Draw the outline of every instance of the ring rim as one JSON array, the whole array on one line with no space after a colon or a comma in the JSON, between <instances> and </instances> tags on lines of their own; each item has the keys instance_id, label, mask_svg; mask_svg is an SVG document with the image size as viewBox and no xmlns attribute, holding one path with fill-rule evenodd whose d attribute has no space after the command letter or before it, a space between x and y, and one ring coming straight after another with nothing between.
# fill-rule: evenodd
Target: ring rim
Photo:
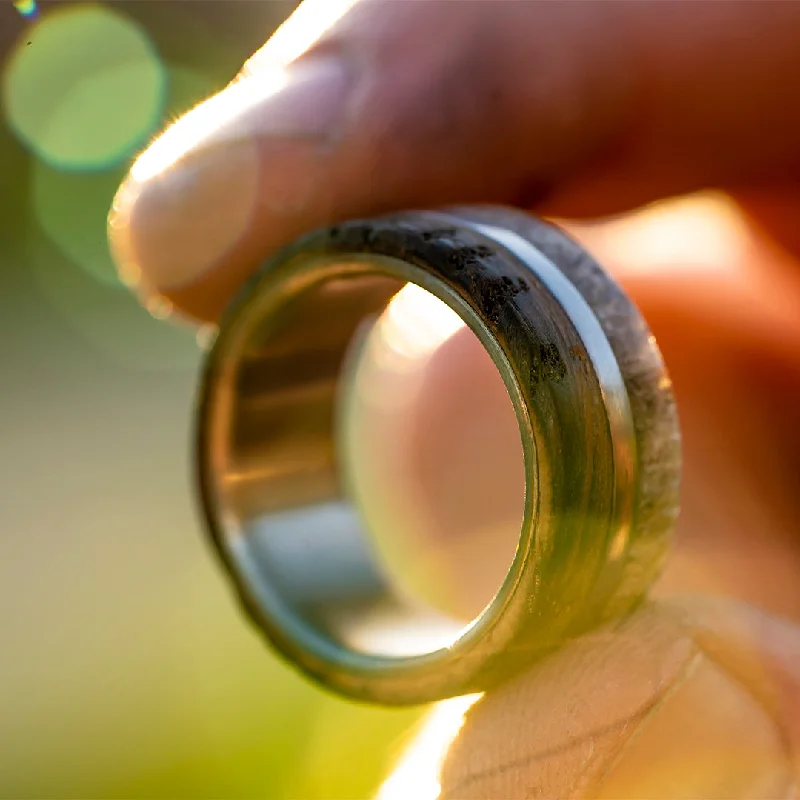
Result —
<instances>
[{"instance_id":1,"label":"ring rim","mask_svg":"<svg viewBox=\"0 0 800 800\"><path fill-rule=\"evenodd\" d=\"M507 310L522 291L500 297L505 306L492 316L498 298L479 294L490 258L506 273L513 262L532 270L526 259L489 235L485 221L467 219L462 211L405 213L372 220L359 220L314 231L268 260L237 297L226 314L204 366L197 407L196 430L197 484L210 538L248 614L278 652L318 682L352 698L391 705L419 703L482 690L511 675L558 644L565 636L576 635L605 617L581 611L565 617L549 636L535 642L536 625L523 618L531 597L515 597L520 592L530 592L526 581L537 566L537 542L540 450L526 388L519 380L521 366L509 360L509 343ZM253 587L232 558L226 543L228 532L215 502L209 419L213 415L221 369L235 335L245 335L248 321L258 318L258 305L269 292L271 283L296 276L316 259L340 260L345 255L351 259L359 254L372 263L372 273L380 263L389 275L419 284L448 304L476 333L506 382L519 423L525 458L526 488L525 516L514 560L496 597L448 649L411 657L364 656L341 646L317 647L284 620L276 620L253 595ZM636 604L648 587L655 569L652 564L636 585L625 588L623 602L612 603L614 613ZM560 266L529 241L530 246L574 289L594 319L596 308L582 296ZM478 249L470 263L460 264L452 255L482 247L495 250L491 256ZM641 347L643 326L634 307L625 311L635 316L635 344ZM616 367L618 355L600 319L601 334ZM541 280L524 291L543 292ZM623 394L628 397L628 382L621 378ZM607 548L600 559L601 569L607 562ZM647 332L647 344L652 351L656 346ZM573 557L588 559L588 554L575 551ZM628 407L632 432L636 420ZM597 364L588 358L595 377ZM449 264L453 269L445 273L441 264ZM664 538L665 531L657 531L654 538ZM431 257L436 250L445 259ZM566 330L574 336L575 327Z\"/></svg>"}]
</instances>

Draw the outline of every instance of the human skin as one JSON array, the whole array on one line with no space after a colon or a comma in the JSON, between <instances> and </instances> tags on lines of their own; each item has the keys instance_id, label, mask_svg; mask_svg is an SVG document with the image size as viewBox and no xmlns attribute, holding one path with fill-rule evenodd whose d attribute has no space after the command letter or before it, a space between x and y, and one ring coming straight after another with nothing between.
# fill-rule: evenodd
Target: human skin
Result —
<instances>
[{"instance_id":1,"label":"human skin","mask_svg":"<svg viewBox=\"0 0 800 800\"><path fill-rule=\"evenodd\" d=\"M442 790L445 797L796 797L800 756L800 288L798 214L800 210L800 2L427 2L375 0L356 4L329 26L303 21L310 46L300 56L269 42L228 89L173 126L139 160L117 196L110 224L111 242L123 273L145 300L158 295L197 322L212 322L263 258L304 231L326 223L395 209L469 203L505 203L568 220L596 219L670 196L713 187L728 192L740 205L741 242L709 259L688 247L671 261L630 254L579 226L574 231L621 282L641 309L660 343L675 386L685 439L684 493L676 549L654 601L633 618L580 640L474 705L443 763ZM436 370L407 413L421 431L436 431L437 398L457 384L503 429L504 407L480 354L465 332L449 340L448 370ZM408 438L392 466L398 485L412 485L431 457L429 435ZM433 481L423 502L438 511L446 539L452 497ZM448 469L475 470L469 457ZM361 423L372 439L368 412Z\"/></svg>"}]
</instances>

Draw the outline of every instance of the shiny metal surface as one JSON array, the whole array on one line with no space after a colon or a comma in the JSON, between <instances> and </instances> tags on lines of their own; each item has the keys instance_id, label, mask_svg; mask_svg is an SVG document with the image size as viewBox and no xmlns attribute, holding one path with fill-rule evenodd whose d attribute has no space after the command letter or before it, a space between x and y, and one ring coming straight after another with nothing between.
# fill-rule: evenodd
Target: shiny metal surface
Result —
<instances>
[{"instance_id":1,"label":"shiny metal surface","mask_svg":"<svg viewBox=\"0 0 800 800\"><path fill-rule=\"evenodd\" d=\"M311 677L348 696L384 704L418 703L489 688L573 636L636 605L658 573L677 512L680 454L675 406L656 345L634 307L589 256L557 229L509 209L466 209L447 212L416 212L348 223L312 233L268 262L232 306L207 361L199 399L197 459L202 503L213 541L250 616L277 650ZM478 335L502 375L517 414L524 451L526 482L525 513L515 558L493 601L468 627L400 598L375 556L348 495L337 426L338 400L352 341L407 281L420 285L451 306Z\"/></svg>"}]
</instances>

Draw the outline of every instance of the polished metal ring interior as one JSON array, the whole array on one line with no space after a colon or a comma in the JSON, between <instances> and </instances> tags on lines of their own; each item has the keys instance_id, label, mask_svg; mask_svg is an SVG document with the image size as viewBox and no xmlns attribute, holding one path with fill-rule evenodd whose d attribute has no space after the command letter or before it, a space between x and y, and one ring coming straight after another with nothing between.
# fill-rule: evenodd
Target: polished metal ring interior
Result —
<instances>
[{"instance_id":1,"label":"polished metal ring interior","mask_svg":"<svg viewBox=\"0 0 800 800\"><path fill-rule=\"evenodd\" d=\"M520 212L498 208L463 208L440 212L410 212L337 225L309 234L268 261L231 306L206 361L198 402L197 457L201 501L211 536L245 609L277 651L315 680L344 695L380 704L413 704L484 690L506 679L573 636L633 609L659 574L677 512L680 463L678 423L671 387L655 342L634 306L596 262L560 230ZM516 412L523 446L526 483L524 518L513 563L493 600L470 625L455 625L399 596L377 562L347 493L337 431L337 399L351 341L408 281L420 285L454 309L481 340L502 375ZM428 630L439 632L429 649L401 652L377 644Z\"/></svg>"}]
</instances>

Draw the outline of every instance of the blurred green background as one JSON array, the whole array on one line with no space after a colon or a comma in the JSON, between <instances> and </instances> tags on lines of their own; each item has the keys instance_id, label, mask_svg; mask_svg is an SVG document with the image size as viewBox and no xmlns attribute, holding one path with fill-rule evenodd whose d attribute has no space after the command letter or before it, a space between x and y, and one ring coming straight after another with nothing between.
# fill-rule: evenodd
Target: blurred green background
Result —
<instances>
[{"instance_id":1,"label":"blurred green background","mask_svg":"<svg viewBox=\"0 0 800 800\"><path fill-rule=\"evenodd\" d=\"M229 81L244 60L292 10L293 2L246 0L151 0L93 3L4 1L0 5L3 115L0 136L0 698L0 798L367 798L372 796L419 718L419 711L384 711L348 704L318 691L273 657L242 617L203 538L190 483L190 410L200 353L193 332L155 321L120 284L107 253L105 226L110 202L129 161L171 119Z\"/></svg>"}]
</instances>

